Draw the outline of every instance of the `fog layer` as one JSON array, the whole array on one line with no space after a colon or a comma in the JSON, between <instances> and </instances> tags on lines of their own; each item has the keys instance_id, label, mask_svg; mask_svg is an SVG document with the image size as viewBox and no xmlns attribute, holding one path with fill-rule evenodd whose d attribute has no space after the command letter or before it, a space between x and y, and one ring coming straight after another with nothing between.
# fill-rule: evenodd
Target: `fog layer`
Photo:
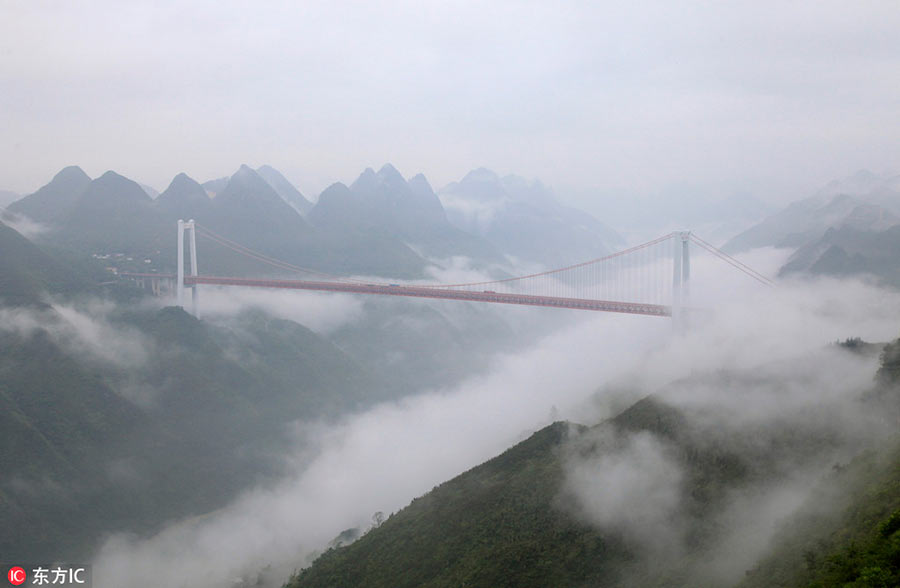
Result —
<instances>
[{"instance_id":1,"label":"fog layer","mask_svg":"<svg viewBox=\"0 0 900 588\"><path fill-rule=\"evenodd\" d=\"M557 417L590 424L612 414L612 399L592 394L599 388L628 390L635 398L658 390L661 385L697 372L750 368L803 357L805 374L816 369L809 353L840 337L859 336L875 341L894 338L897 328L886 309L897 308L900 296L859 282L819 281L786 285L773 291L746 287L683 336L675 336L668 321L651 318L583 313L576 325L539 340L524 352L497 357L488 375L474 377L451 389L436 388L399 402L382 405L334 424L296 423L297 446L306 448L285 459L295 470L280 483L248 492L227 508L199 519L175 523L148 540L121 535L110 538L95 561L95 574L100 586L221 585L238 576L252 578L263 567L276 586L292 569L304 565L344 528L367 526L374 512L392 513L437 484L497 454ZM615 473L616 490L585 509L602 522L629 526L629 496L642 496L657 508L634 516L655 522L669 518L681 473L667 459L666 449L650 437L633 437L617 452L604 457L601 466ZM783 398L767 396L765 391L731 397L712 387L707 390L673 392L671 399L733 425L779 415ZM839 399L867 385L875 368L872 361L844 371L828 390ZM741 501L777 516L786 501L765 496L760 501L737 497L735 519L745 516ZM785 400L802 412L807 402L790 395ZM589 486L589 475L577 472Z\"/></svg>"}]
</instances>

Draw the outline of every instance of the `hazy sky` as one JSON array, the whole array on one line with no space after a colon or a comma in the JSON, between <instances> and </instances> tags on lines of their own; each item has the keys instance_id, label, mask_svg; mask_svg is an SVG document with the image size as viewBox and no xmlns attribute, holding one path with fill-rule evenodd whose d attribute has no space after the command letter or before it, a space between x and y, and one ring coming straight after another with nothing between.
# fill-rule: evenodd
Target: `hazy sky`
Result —
<instances>
[{"instance_id":1,"label":"hazy sky","mask_svg":"<svg viewBox=\"0 0 900 588\"><path fill-rule=\"evenodd\" d=\"M162 190L180 170L201 181L231 173L242 163L275 165L312 197L330 180L352 181L363 168L390 161L407 176L423 171L437 188L479 166L545 180L559 191L654 193L673 183L685 182L722 192L744 187L764 198L790 197L863 167L879 172L900 170L900 11L897 2L639 2L439 2L161 2L1 0L0 31L0 188L32 192L66 164L79 164L93 177L110 168Z\"/></svg>"}]
</instances>

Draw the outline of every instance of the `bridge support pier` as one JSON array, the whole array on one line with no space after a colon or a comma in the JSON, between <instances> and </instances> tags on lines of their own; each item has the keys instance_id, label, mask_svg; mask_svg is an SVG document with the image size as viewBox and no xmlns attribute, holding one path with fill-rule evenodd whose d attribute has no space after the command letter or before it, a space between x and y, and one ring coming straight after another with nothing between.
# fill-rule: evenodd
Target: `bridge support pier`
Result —
<instances>
[{"instance_id":1,"label":"bridge support pier","mask_svg":"<svg viewBox=\"0 0 900 588\"><path fill-rule=\"evenodd\" d=\"M673 275L673 295L672 314L673 326L676 332L684 332L688 325L688 314L687 307L690 302L690 290L689 286L690 276L690 231L680 231L675 234L674 244Z\"/></svg>"},{"instance_id":2,"label":"bridge support pier","mask_svg":"<svg viewBox=\"0 0 900 588\"><path fill-rule=\"evenodd\" d=\"M195 224L193 219L186 221L179 219L177 225L177 263L176 292L177 306L184 307L185 274L184 273L184 244L185 232L189 232L189 253L191 265L190 272L190 276L198 276L198 269L196 243ZM192 288L192 314L198 317L198 287L195 283L189 286Z\"/></svg>"}]
</instances>

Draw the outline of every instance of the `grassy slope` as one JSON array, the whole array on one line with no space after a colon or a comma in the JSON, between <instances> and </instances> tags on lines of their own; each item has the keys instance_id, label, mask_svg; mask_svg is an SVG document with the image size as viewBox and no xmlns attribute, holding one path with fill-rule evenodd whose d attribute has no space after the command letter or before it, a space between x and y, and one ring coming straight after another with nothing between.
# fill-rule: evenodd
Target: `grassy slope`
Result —
<instances>
[{"instance_id":1,"label":"grassy slope","mask_svg":"<svg viewBox=\"0 0 900 588\"><path fill-rule=\"evenodd\" d=\"M707 523L733 487L756 480L768 469L765 460L773 445L784 442L782 437L754 443L756 454L736 452L735 446L703 442L678 410L647 397L612 420L588 429L572 425L582 432L564 444L568 425L558 423L541 431L496 458L436 488L351 545L329 551L288 583L291 588L330 586L556 586L622 585L639 577L643 585L668 585L672 577L661 577L657 570L641 569L635 547L613 530L594 528L576 519L559 501L563 493L565 452L576 451L584 458L607 450L604 432L613 432L617 443L631 433L645 432L667 442L686 473L688 492L683 498L681 509L693 515L693 523L687 530L687 541L699 551L708 546L714 531ZM673 570L674 584L682 570Z\"/></svg>"},{"instance_id":2,"label":"grassy slope","mask_svg":"<svg viewBox=\"0 0 900 588\"><path fill-rule=\"evenodd\" d=\"M434 489L352 544L330 550L288 582L290 588L373 586L687 586L704 582L694 575L709 549L714 548L722 524L729 524L717 516L736 488L750 488L789 477L792 468L817 457L838 442L828 428L771 427L761 430L716 433L697 427L683 413L650 397L637 403L611 421L583 430L566 442L567 425L557 423L495 458ZM685 553L656 567L639 557L639 548L610 529L604 530L583 525L561 506L564 461L572 450L584 457L597 456L630 433L649 433L669 447L684 473L684 491L678 511L686 516ZM846 477L859 481L861 489L849 503L854 517L845 522L853 537L871 538L874 530L891 512L898 497L896 460L888 470L863 463L847 470ZM896 541L895 536L873 545L884 557L894 557L883 541ZM762 579L760 586L770 577L781 577L773 571L758 571L752 578ZM796 569L798 562L786 560L786 569ZM858 551L841 556L856 562ZM782 585L803 585L789 581Z\"/></svg>"},{"instance_id":3,"label":"grassy slope","mask_svg":"<svg viewBox=\"0 0 900 588\"><path fill-rule=\"evenodd\" d=\"M608 579L608 562L627 557L620 543L603 539L597 531L547 507L558 493L562 464L557 456L572 426L566 423L555 423L497 457L442 485L420 498L348 547L328 551L311 567L289 582L290 587L409 586L563 586L577 584L588 579L595 581Z\"/></svg>"}]
</instances>

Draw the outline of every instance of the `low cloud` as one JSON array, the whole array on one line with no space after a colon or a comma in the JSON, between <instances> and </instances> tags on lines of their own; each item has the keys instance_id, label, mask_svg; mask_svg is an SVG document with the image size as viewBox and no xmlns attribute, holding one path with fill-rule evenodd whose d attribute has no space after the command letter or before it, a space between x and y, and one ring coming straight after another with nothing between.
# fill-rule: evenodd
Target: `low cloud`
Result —
<instances>
[{"instance_id":1,"label":"low cloud","mask_svg":"<svg viewBox=\"0 0 900 588\"><path fill-rule=\"evenodd\" d=\"M374 511L394 512L438 484L499 453L557 417L591 425L610 414L623 399L596 393L597 389L624 390L634 397L660 391L666 384L694 375L734 369L749 370L781 360L790 374L795 362L807 362L783 399L775 388L720 389L713 385L697 391L675 387L664 399L697 415L698 426L714 426L721 418L720 432L779 415L779 406L794 406L793 414L802 417L818 396L804 386L831 381L827 389L818 391L831 407L845 406L850 394L870 384L876 360L852 359L844 364L827 355L816 355L830 341L855 335L874 341L894 339L899 326L889 312L900 304L900 294L877 289L863 282L822 281L789 283L775 291L741 283L727 292L726 301L682 336L673 334L669 321L649 317L557 311L574 323L537 341L520 353L496 356L490 371L449 389L438 388L331 423L297 423L297 452L284 458L295 470L278 483L247 492L227 507L202 518L173 523L151 538L115 535L103 547L94 562L98 586L223 586L237 577L253 579L257 571L269 565L270 586L279 586L293 569L306 564L343 529L368 526ZM643 530L658 527L674 541L681 533L675 505L685 472L659 439L639 433L616 440L611 452L571 466L573 487L603 490L603 496L585 495L580 505L588 519L624 529L639 541L654 543ZM735 521L747 516L743 506L760 509L762 517L750 543L723 543L722 550L758 549L767 538L772 522L801 498L792 491L781 494L774 490L730 498ZM845 423L822 418L812 424L844 428ZM632 500L637 497L654 508L642 512ZM820 358L833 368L814 375Z\"/></svg>"},{"instance_id":2,"label":"low cloud","mask_svg":"<svg viewBox=\"0 0 900 588\"><path fill-rule=\"evenodd\" d=\"M257 309L276 317L297 322L321 334L327 334L358 319L363 314L363 303L359 297L344 294L297 291L264 290L249 288L226 288L204 287L200 292L200 304L199 309L202 316L214 319L232 316L249 309Z\"/></svg>"},{"instance_id":3,"label":"low cloud","mask_svg":"<svg viewBox=\"0 0 900 588\"><path fill-rule=\"evenodd\" d=\"M3 223L12 228L28 239L32 239L37 236L50 230L48 226L33 220L26 216L3 210L0 210L0 219Z\"/></svg>"},{"instance_id":4,"label":"low cloud","mask_svg":"<svg viewBox=\"0 0 900 588\"><path fill-rule=\"evenodd\" d=\"M442 192L439 196L442 205L454 222L465 230L478 234L484 234L493 223L494 217L506 207L507 199L478 200L445 192Z\"/></svg>"},{"instance_id":5,"label":"low cloud","mask_svg":"<svg viewBox=\"0 0 900 588\"><path fill-rule=\"evenodd\" d=\"M148 356L149 343L140 332L132 328L112 323L108 317L114 308L113 304L91 299L78 305L53 303L46 309L7 307L0 308L0 330L14 333L23 337L30 337L39 331L46 332L55 343L74 356L91 361L97 361L121 368L134 368L143 364Z\"/></svg>"},{"instance_id":6,"label":"low cloud","mask_svg":"<svg viewBox=\"0 0 900 588\"><path fill-rule=\"evenodd\" d=\"M680 544L682 527L681 514L683 472L667 446L653 435L645 432L618 437L611 431L605 430L589 435L598 448L592 457L576 460L569 464L564 492L574 499L578 515L599 527L616 532L637 543L655 555L667 552Z\"/></svg>"},{"instance_id":7,"label":"low cloud","mask_svg":"<svg viewBox=\"0 0 900 588\"><path fill-rule=\"evenodd\" d=\"M643 437L608 426L590 434L600 436L595 451L571 458L567 465L566 491L561 502L601 529L621 532L644 548L644 565L674 566L696 585L727 585L735 582L763 554L779 523L807 499L811 489L838 463L843 463L894 429L860 398L873 384L877 355L855 354L828 343L856 336L875 342L896 339L900 328L894 313L900 294L860 281L817 278L783 282L776 288L713 284L723 302L706 315L697 315L690 330L650 349L612 377L594 399L598 418L610 416L608 405L618 400L605 392L617 388L633 390L633 397L652 393L657 400L678 411L684 420L681 433L694 450L742 456L748 479L734 482L704 525L714 533L704 549L690 548L683 538L688 520L684 511L689 503L678 483L688 473L685 459L648 434ZM674 556L660 560L659 554Z\"/></svg>"},{"instance_id":8,"label":"low cloud","mask_svg":"<svg viewBox=\"0 0 900 588\"><path fill-rule=\"evenodd\" d=\"M637 322L628 317L590 315L588 321L538 342L528 352L498 357L490 374L471 379L455 389L437 390L379 407L333 425L297 425L307 433L297 445L306 449L294 458L302 469L275 487L261 488L244 495L231 506L202 520L175 524L146 541L122 536L111 538L95 561L95 577L105 586L158 586L160 582L178 587L178 578L191 578L191 586L219 586L235 576L249 576L268 564L278 571L278 584L288 573L327 545L342 529L368 525L374 511L396 512L414 497L475 464L492 457L551 421L555 406L563 415L570 414L595 387L597 363L612 366L623 356L641 349L638 337L605 360L567 351L573 342L597 342L605 328L623 328ZM637 330L664 335L668 325L646 321ZM310 457L310 439L318 450Z\"/></svg>"},{"instance_id":9,"label":"low cloud","mask_svg":"<svg viewBox=\"0 0 900 588\"><path fill-rule=\"evenodd\" d=\"M800 506L816 483L837 463L844 463L872 442L893 430L859 399L871 385L877 360L823 345L815 349L797 350L754 369L726 368L682 374L682 379L652 391L656 400L677 411L679 417L669 440L646 432L634 433L608 424L586 434L579 444L592 444L590 451L572 454L566 465L566 485L559 504L602 530L617 533L632 541L646 566L678 566L699 584L726 585L732 583L763 554L779 522ZM731 484L701 524L715 534L699 554L686 540L691 523L688 512L697 506L689 495L691 479L713 455L740 461L734 480L725 475L724 483ZM700 485L716 485L701 476ZM660 350L654 352L657 364L662 361ZM695 457L686 462L685 450Z\"/></svg>"}]
</instances>

